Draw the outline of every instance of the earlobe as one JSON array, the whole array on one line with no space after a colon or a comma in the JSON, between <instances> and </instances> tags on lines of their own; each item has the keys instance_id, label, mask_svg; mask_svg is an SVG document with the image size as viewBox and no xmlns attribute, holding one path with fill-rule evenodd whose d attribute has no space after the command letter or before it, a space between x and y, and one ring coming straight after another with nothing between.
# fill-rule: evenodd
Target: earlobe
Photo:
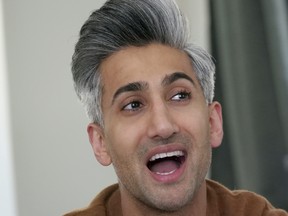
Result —
<instances>
[{"instance_id":1,"label":"earlobe","mask_svg":"<svg viewBox=\"0 0 288 216\"><path fill-rule=\"evenodd\" d=\"M209 105L210 113L210 143L213 148L219 147L221 144L223 137L223 126L222 113L222 109L221 104L217 102L213 102L213 103Z\"/></svg>"},{"instance_id":2,"label":"earlobe","mask_svg":"<svg viewBox=\"0 0 288 216\"><path fill-rule=\"evenodd\" d=\"M90 123L87 128L88 136L89 136L89 140L94 152L94 154L99 163L103 165L103 166L107 166L111 164L111 158L105 142L103 131L103 130L100 126L93 123Z\"/></svg>"}]
</instances>

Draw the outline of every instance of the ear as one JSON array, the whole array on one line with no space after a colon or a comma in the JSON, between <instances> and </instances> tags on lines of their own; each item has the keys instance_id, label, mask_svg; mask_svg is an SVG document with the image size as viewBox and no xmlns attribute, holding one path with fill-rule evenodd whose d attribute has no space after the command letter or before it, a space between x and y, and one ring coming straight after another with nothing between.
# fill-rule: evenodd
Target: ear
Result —
<instances>
[{"instance_id":1,"label":"ear","mask_svg":"<svg viewBox=\"0 0 288 216\"><path fill-rule=\"evenodd\" d=\"M105 142L103 130L100 126L93 123L90 123L87 128L88 136L89 136L89 140L94 152L94 154L99 163L103 165L103 166L107 166L111 164L111 158L107 147Z\"/></svg>"},{"instance_id":2,"label":"ear","mask_svg":"<svg viewBox=\"0 0 288 216\"><path fill-rule=\"evenodd\" d=\"M210 115L210 143L213 148L219 147L221 144L223 137L223 128L222 113L222 109L221 104L217 102L213 102L213 103L209 105Z\"/></svg>"}]
</instances>

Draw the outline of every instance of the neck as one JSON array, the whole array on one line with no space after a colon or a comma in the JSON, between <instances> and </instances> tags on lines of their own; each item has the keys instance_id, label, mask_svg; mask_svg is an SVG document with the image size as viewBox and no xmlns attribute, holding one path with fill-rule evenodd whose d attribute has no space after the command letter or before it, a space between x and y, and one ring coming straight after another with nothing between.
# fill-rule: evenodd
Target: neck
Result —
<instances>
[{"instance_id":1,"label":"neck","mask_svg":"<svg viewBox=\"0 0 288 216\"><path fill-rule=\"evenodd\" d=\"M132 215L143 216L147 215L152 216L206 216L207 199L206 196L207 192L206 191L206 181L204 181L199 189L196 193L192 200L179 210L171 212L159 210L148 206L140 201L135 199L131 199L130 195L128 195L124 188L120 186L121 200L122 210L123 216L128 216Z\"/></svg>"}]
</instances>

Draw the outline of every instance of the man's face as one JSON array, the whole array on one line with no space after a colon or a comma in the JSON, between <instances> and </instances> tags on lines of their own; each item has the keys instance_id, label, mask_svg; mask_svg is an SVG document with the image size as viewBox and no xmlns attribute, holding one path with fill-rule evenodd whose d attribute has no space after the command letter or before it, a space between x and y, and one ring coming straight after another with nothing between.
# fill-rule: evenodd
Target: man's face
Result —
<instances>
[{"instance_id":1,"label":"man's face","mask_svg":"<svg viewBox=\"0 0 288 216\"><path fill-rule=\"evenodd\" d=\"M119 51L106 59L101 66L103 89L102 106L104 121L104 130L92 124L88 128L89 136L95 153L100 163L107 165L112 162L119 180L122 195L133 202L140 201L151 207L166 210L176 210L186 205L193 199L203 182L209 168L211 159L211 145L216 146L220 144L219 140L214 138L215 125L222 130L221 108L218 103L210 105L207 104L188 57L184 52L162 45L154 44L144 47L130 47Z\"/></svg>"}]
</instances>

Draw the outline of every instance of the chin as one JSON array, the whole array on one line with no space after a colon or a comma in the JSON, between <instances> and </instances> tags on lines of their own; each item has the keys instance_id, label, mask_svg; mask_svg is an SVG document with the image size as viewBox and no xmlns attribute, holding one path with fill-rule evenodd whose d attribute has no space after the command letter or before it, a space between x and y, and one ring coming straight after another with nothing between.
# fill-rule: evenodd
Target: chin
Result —
<instances>
[{"instance_id":1,"label":"chin","mask_svg":"<svg viewBox=\"0 0 288 216\"><path fill-rule=\"evenodd\" d=\"M175 186L175 189L169 191L169 189L164 189L160 192L158 193L154 193L151 197L151 195L145 199L142 199L142 202L146 204L149 208L151 208L160 212L174 212L178 211L182 209L186 206L190 204L193 200L195 193L194 189L187 190L186 187L181 187L184 189L179 189L179 187Z\"/></svg>"}]
</instances>

